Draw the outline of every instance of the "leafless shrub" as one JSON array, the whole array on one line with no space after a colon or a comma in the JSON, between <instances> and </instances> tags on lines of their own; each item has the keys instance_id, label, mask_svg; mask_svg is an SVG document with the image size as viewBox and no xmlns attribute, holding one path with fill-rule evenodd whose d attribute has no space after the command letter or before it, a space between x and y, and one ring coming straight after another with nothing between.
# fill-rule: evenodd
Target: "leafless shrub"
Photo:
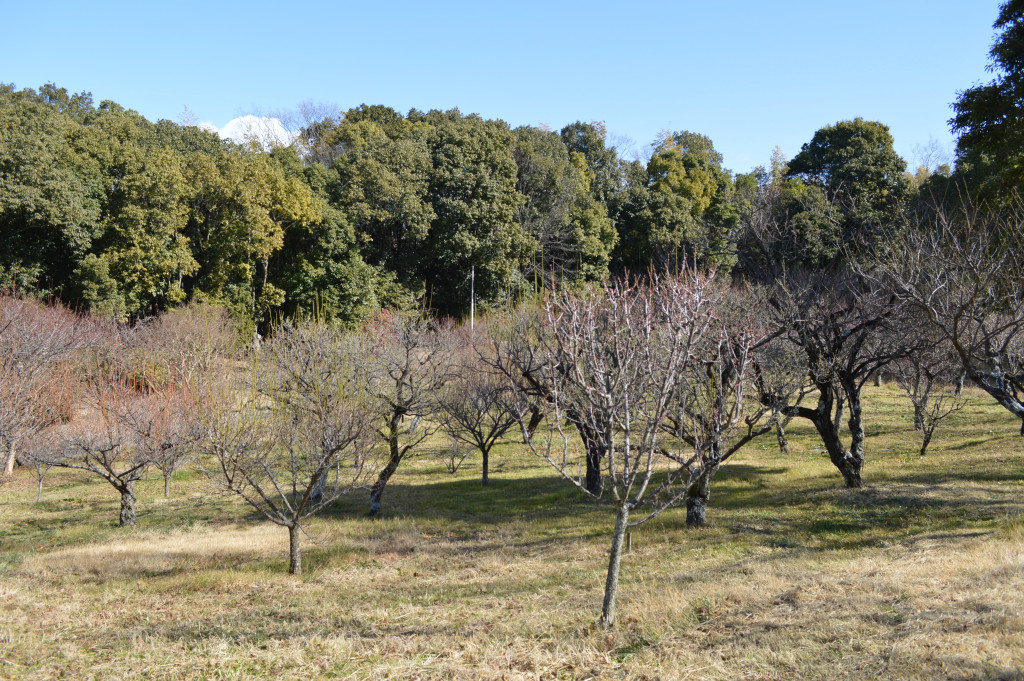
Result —
<instances>
[{"instance_id":1,"label":"leafless shrub","mask_svg":"<svg viewBox=\"0 0 1024 681\"><path fill-rule=\"evenodd\" d=\"M437 395L438 409L435 417L440 427L453 443L461 443L479 451L482 458L482 483L487 486L489 479L489 454L495 443L516 425L519 405L515 395L501 375L494 373L485 362L481 361L480 356L467 347L460 354L462 358L457 372Z\"/></svg>"},{"instance_id":2,"label":"leafless shrub","mask_svg":"<svg viewBox=\"0 0 1024 681\"><path fill-rule=\"evenodd\" d=\"M921 433L922 442L919 454L925 456L935 430L942 421L962 409L967 402L959 386L959 365L949 344L936 336L933 328L917 323L914 328L919 329L925 341L916 351L894 362L889 368L890 373L913 406L914 414L914 428Z\"/></svg>"},{"instance_id":3,"label":"leafless shrub","mask_svg":"<svg viewBox=\"0 0 1024 681\"><path fill-rule=\"evenodd\" d=\"M442 463L449 474L455 475L468 457L473 451L472 447L460 439L449 437L446 445L439 449L436 453L436 458Z\"/></svg>"}]
</instances>

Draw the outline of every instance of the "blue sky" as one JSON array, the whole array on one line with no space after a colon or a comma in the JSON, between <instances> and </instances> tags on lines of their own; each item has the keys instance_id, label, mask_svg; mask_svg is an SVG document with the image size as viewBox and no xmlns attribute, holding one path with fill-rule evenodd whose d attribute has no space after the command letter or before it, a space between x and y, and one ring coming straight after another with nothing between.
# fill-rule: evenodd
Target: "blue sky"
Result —
<instances>
[{"instance_id":1,"label":"blue sky","mask_svg":"<svg viewBox=\"0 0 1024 681\"><path fill-rule=\"evenodd\" d=\"M713 2L575 2L526 0L515 3L450 2L383 2L229 3L61 2L0 0L5 29L0 46L0 81L31 88L50 81L74 91L91 90L96 100L111 99L150 118L179 120L186 105L195 117L221 128L237 115L295 110L302 100L332 104L343 109L363 103L383 103L399 110L455 107L517 125L545 123L555 129L576 120L604 120L614 141L630 138L638 152L663 129L695 131L710 136L732 171L744 171L767 162L776 144L791 158L821 126L859 116L889 124L899 152L913 164L916 148L933 140L947 152L954 145L947 123L957 91L991 78L986 70L998 0L862 0L856 2L720 0Z\"/></svg>"}]
</instances>

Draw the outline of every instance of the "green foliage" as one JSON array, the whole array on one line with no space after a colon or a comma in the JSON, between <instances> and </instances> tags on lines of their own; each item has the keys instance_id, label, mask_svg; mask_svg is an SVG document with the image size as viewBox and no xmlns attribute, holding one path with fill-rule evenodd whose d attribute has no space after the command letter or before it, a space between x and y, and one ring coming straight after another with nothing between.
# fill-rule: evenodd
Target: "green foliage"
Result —
<instances>
[{"instance_id":1,"label":"green foliage","mask_svg":"<svg viewBox=\"0 0 1024 681\"><path fill-rule=\"evenodd\" d=\"M187 197L189 193L180 156L167 149L156 147L152 127L134 113L102 113L88 130L93 139L88 150L98 165L106 191L102 203L101 231L92 244L92 255L104 262L107 275L117 285L102 298L94 298L83 291L83 298L90 307L122 311L122 315L138 316L152 313L183 301L185 296L181 278L192 274L198 268L184 233L188 215Z\"/></svg>"},{"instance_id":2,"label":"green foliage","mask_svg":"<svg viewBox=\"0 0 1024 681\"><path fill-rule=\"evenodd\" d=\"M88 251L100 229L101 180L96 168L80 151L83 126L31 90L15 91L8 85L0 88L0 234L0 269L5 271L10 282L28 288L60 288L69 282L78 263ZM76 106L85 106L87 95L66 96L67 100L77 102ZM59 99L57 92L50 94Z\"/></svg>"},{"instance_id":3,"label":"green foliage","mask_svg":"<svg viewBox=\"0 0 1024 681\"><path fill-rule=\"evenodd\" d=\"M512 133L504 122L483 119L476 115L463 116L457 109L409 115L414 122L423 121L430 125L427 141L432 163L428 190L435 215L424 256L419 259L419 272L430 287L428 293L430 306L446 314L462 314L469 310L471 269L475 266L477 299L483 308L514 298L527 289L523 270L535 246L534 240L515 220L515 212L523 199L516 189L517 167L514 159Z\"/></svg>"},{"instance_id":4,"label":"green foliage","mask_svg":"<svg viewBox=\"0 0 1024 681\"><path fill-rule=\"evenodd\" d=\"M538 244L526 276L532 280L543 280L549 283L600 280L607 276L611 250L618 239L606 207L591 194L593 176L583 153L569 152L559 134L523 126L514 131L515 143L514 154L517 166L517 191L525 197L516 212L516 221Z\"/></svg>"},{"instance_id":5,"label":"green foliage","mask_svg":"<svg viewBox=\"0 0 1024 681\"><path fill-rule=\"evenodd\" d=\"M623 162L608 144L604 124L576 122L556 133L529 127L511 131L506 123L452 110L400 113L388 107L364 105L308 123L294 147L266 150L232 144L205 130L164 120L154 123L112 101L94 104L89 93L72 94L49 83L36 91L0 84L0 266L0 285L32 289L120 320L138 319L192 300L223 304L251 328L269 329L272 317L310 312L341 325L353 325L379 308L421 308L458 316L469 310L471 271L475 270L476 301L484 309L519 299L537 285L603 280L611 271L675 268L683 261L728 268L735 263L740 230L763 205L766 182L773 189L768 214L787 231L772 244L770 257L815 266L834 258L844 246L870 244L903 211L908 183L885 126L856 119L820 130L788 169L778 150L770 171L732 178L708 137L686 131L663 135L648 162Z\"/></svg>"},{"instance_id":6,"label":"green foliage","mask_svg":"<svg viewBox=\"0 0 1024 681\"><path fill-rule=\"evenodd\" d=\"M896 154L888 127L880 123L856 118L819 129L810 142L803 145L799 154L790 161L787 177L798 179L823 190L826 201L835 205L844 214L838 234L817 234L814 238L820 245L818 251L827 252L836 241L854 253L867 253L877 246L879 240L900 223L909 197L908 181L905 175L906 162ZM813 216L804 228L809 234L828 228L828 224ZM821 202L815 197L809 205L820 206Z\"/></svg>"},{"instance_id":7,"label":"green foliage","mask_svg":"<svg viewBox=\"0 0 1024 681\"><path fill-rule=\"evenodd\" d=\"M988 200L998 200L1018 192L1024 183L1024 116L1021 105L1024 100L1024 0L1009 0L1002 4L994 28L1001 31L990 51L990 69L996 73L994 81L962 91L953 105L955 115L949 122L954 133L959 135L957 143L957 175L966 181L973 192Z\"/></svg>"},{"instance_id":8,"label":"green foliage","mask_svg":"<svg viewBox=\"0 0 1024 681\"><path fill-rule=\"evenodd\" d=\"M431 159L426 140L429 128L426 124L413 124L387 107L364 107L346 112L344 120L333 132L331 140L341 151L331 167L336 173L329 188L333 201L351 222L361 245L363 257L371 266L394 273L395 277L410 293L421 294L423 289L419 265L435 214L428 195Z\"/></svg>"},{"instance_id":9,"label":"green foliage","mask_svg":"<svg viewBox=\"0 0 1024 681\"><path fill-rule=\"evenodd\" d=\"M683 261L694 260L701 264L731 266L734 261L734 242L740 215L732 200L734 189L730 173L722 167L722 156L714 148L709 137L684 131L664 135L658 143L644 173L635 165L627 170L627 201L623 212L620 260L623 267L642 270L651 266L675 268ZM647 191L639 191L642 185Z\"/></svg>"},{"instance_id":10,"label":"green foliage","mask_svg":"<svg viewBox=\"0 0 1024 681\"><path fill-rule=\"evenodd\" d=\"M272 260L272 280L285 294L284 310L287 314L312 313L325 320L347 325L357 322L385 303L393 303L388 294L387 277L379 270L367 264L360 255L356 233L343 211L331 204L327 188L338 180L336 172L320 165L302 166L293 149L278 149L273 152L282 162L289 174L299 174L310 189L318 220L301 220L292 225L284 234L283 247Z\"/></svg>"},{"instance_id":11,"label":"green foliage","mask_svg":"<svg viewBox=\"0 0 1024 681\"><path fill-rule=\"evenodd\" d=\"M595 199L606 206L612 206L622 187L622 168L615 147L606 147L606 130L603 122L583 123L578 121L563 128L560 133L563 142L569 152L582 154L586 162L587 168L592 175L591 192Z\"/></svg>"}]
</instances>

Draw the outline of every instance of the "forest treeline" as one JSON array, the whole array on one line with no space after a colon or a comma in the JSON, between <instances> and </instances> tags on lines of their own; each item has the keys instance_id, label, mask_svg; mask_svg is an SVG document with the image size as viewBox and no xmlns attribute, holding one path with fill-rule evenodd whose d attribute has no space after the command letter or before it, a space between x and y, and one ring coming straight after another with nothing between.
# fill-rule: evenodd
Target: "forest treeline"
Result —
<instances>
[{"instance_id":1,"label":"forest treeline","mask_svg":"<svg viewBox=\"0 0 1024 681\"><path fill-rule=\"evenodd\" d=\"M398 111L379 105L305 114L292 144L270 148L227 141L200 127L163 120L154 123L122 105L48 84L35 89L0 84L0 288L30 291L121 321L134 321L189 301L219 304L260 327L305 309L349 327L379 309L416 308L459 317L469 310L472 277L479 306L494 307L543 289L599 281L629 272L678 271L684 263L747 275L780 266L818 271L855 259L869 259L912 224L951 204L999 209L1014 201L1023 181L1024 119L1021 113L1024 2L1003 3L995 27L999 32L990 53L994 81L958 93L949 125L958 137L955 164L908 169L884 123L854 118L821 127L792 159L777 148L769 163L748 173L733 174L709 138L695 131L662 132L646 161L624 159L609 142L603 123L576 121L557 132L449 111ZM769 224L778 235L767 252L761 237Z\"/></svg>"},{"instance_id":2,"label":"forest treeline","mask_svg":"<svg viewBox=\"0 0 1024 681\"><path fill-rule=\"evenodd\" d=\"M600 123L575 122L558 132L448 111L399 113L385 106L365 106L307 122L292 145L266 148L223 140L208 130L164 120L154 123L121 105L47 84L37 89L0 88L0 286L56 297L69 305L123 321L137 320L188 301L216 303L265 328L271 319L307 310L349 326L379 309L421 308L456 317L468 312L473 271L477 305L487 309L541 289L603 280L611 274L679 269L681 262L739 271L757 269L766 261L822 269L844 252L870 252L878 240L903 224L923 196L945 195L970 177L969 192L981 185L977 163L952 176L948 167L907 172L886 125L857 118L821 128L792 160L777 150L767 167L733 175L708 137L688 130L661 134L647 162L622 159ZM769 222L783 226L787 236L768 254L751 231Z\"/></svg>"}]
</instances>

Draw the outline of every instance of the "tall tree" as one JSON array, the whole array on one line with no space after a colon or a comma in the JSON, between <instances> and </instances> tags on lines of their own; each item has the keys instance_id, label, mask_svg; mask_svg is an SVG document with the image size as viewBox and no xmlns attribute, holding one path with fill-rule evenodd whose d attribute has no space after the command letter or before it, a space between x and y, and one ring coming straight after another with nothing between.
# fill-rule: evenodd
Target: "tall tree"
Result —
<instances>
[{"instance_id":1,"label":"tall tree","mask_svg":"<svg viewBox=\"0 0 1024 681\"><path fill-rule=\"evenodd\" d=\"M82 152L83 125L76 118L66 114L33 90L15 91L13 87L0 85L0 232L5 236L0 241L0 285L54 290L58 291L70 281L74 270L100 232L102 184L97 167ZM80 103L74 109L88 108L88 96L82 93L69 98Z\"/></svg>"},{"instance_id":2,"label":"tall tree","mask_svg":"<svg viewBox=\"0 0 1024 681\"><path fill-rule=\"evenodd\" d=\"M787 176L823 188L828 201L839 207L844 217L838 239L851 253L869 252L878 245L880 237L889 233L900 221L909 196L908 180L905 175L906 163L894 150L892 137L887 126L882 123L855 118L819 129L810 142L803 145L799 154L790 162ZM830 237L824 237L826 245Z\"/></svg>"},{"instance_id":3,"label":"tall tree","mask_svg":"<svg viewBox=\"0 0 1024 681\"><path fill-rule=\"evenodd\" d=\"M591 193L592 175L583 154L569 151L557 133L522 126L514 131L516 145L514 153L517 166L517 189L524 199L516 211L516 221L538 244L526 275L532 280L541 280L550 286L559 281L600 280L607 274L611 250L618 238L606 209Z\"/></svg>"},{"instance_id":4,"label":"tall tree","mask_svg":"<svg viewBox=\"0 0 1024 681\"><path fill-rule=\"evenodd\" d=\"M89 152L99 165L105 191L102 201L101 233L94 241L90 253L79 266L78 273L83 299L90 307L121 320L153 313L184 300L186 293L182 285L182 278L193 274L198 267L184 231L187 224L189 191L180 158L174 151L158 147L154 127L137 114L101 104L101 110L91 118Z\"/></svg>"},{"instance_id":5,"label":"tall tree","mask_svg":"<svg viewBox=\"0 0 1024 681\"><path fill-rule=\"evenodd\" d=\"M430 127L424 123L411 123L392 109L385 107L364 107L348 111L333 133L332 139L338 155L331 166L337 175L330 187L333 202L350 221L360 242L364 259L371 265L394 273L396 279L412 293L422 294L421 261L435 213L429 195L429 181L433 163L426 143Z\"/></svg>"},{"instance_id":6,"label":"tall tree","mask_svg":"<svg viewBox=\"0 0 1024 681\"><path fill-rule=\"evenodd\" d=\"M475 289L478 300L485 305L493 305L513 298L525 289L527 284L522 272L534 247L534 241L515 220L515 211L523 199L516 189L517 167L514 159L512 133L504 122L483 119L476 115L463 116L456 108L446 112L432 111L427 114L411 114L412 119L425 121L431 126L427 141L432 162L429 189L435 215L431 228L427 250L419 265L421 275L429 288L427 294L431 306L445 313L463 313L469 310L471 270L475 268Z\"/></svg>"},{"instance_id":7,"label":"tall tree","mask_svg":"<svg viewBox=\"0 0 1024 681\"><path fill-rule=\"evenodd\" d=\"M582 154L588 169L593 176L590 189L594 198L610 210L614 204L616 196L621 192L623 183L621 163L615 147L606 146L607 132L603 122L585 123L578 121L563 128L560 133L562 139L569 152Z\"/></svg>"},{"instance_id":8,"label":"tall tree","mask_svg":"<svg viewBox=\"0 0 1024 681\"><path fill-rule=\"evenodd\" d=\"M382 270L366 263L360 253L358 238L352 224L343 211L331 202L332 189L338 182L337 171L319 164L302 165L295 148L277 148L271 152L284 169L286 176L300 179L312 193L313 209L307 215L287 225L283 233L282 249L270 259L270 282L284 292L283 309L286 315L314 314L328 321L351 326L368 315L383 304L392 304L395 296L389 294L392 282Z\"/></svg>"},{"instance_id":9,"label":"tall tree","mask_svg":"<svg viewBox=\"0 0 1024 681\"><path fill-rule=\"evenodd\" d=\"M676 268L685 261L695 259L701 263L714 265L733 264L735 235L740 224L738 212L729 200L733 189L732 177L722 166L722 156L714 148L709 137L685 131L662 135L646 168L646 195L635 195L642 204L626 210L630 218L622 223L620 258L625 266L642 270L652 266Z\"/></svg>"},{"instance_id":10,"label":"tall tree","mask_svg":"<svg viewBox=\"0 0 1024 681\"><path fill-rule=\"evenodd\" d=\"M270 280L270 259L283 247L285 231L299 223L319 223L321 216L309 186L300 177L287 175L279 159L269 154L246 149L229 149L215 156L196 154L189 158L187 169L188 184L193 188L187 231L199 268L193 277L186 279L185 287L194 295L198 294L227 304L235 313L257 322L266 322L270 310L284 303L284 292Z\"/></svg>"},{"instance_id":11,"label":"tall tree","mask_svg":"<svg viewBox=\"0 0 1024 681\"><path fill-rule=\"evenodd\" d=\"M1024 184L1024 0L1008 0L1001 5L994 27L1001 32L991 47L989 70L996 74L994 81L962 91L953 105L954 115L949 122L954 133L958 135L957 148L957 173L968 180L973 189L989 199L1019 191Z\"/></svg>"}]
</instances>

